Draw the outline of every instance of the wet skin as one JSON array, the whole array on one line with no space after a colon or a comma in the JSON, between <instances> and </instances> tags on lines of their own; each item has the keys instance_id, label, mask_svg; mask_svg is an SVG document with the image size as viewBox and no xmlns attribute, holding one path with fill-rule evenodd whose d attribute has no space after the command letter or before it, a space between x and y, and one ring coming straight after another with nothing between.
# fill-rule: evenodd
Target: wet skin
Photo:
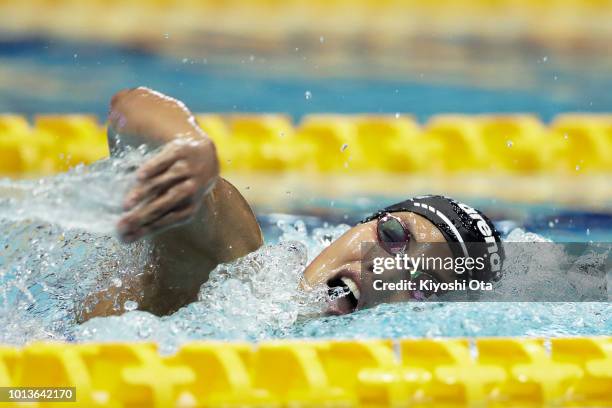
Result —
<instances>
[{"instance_id":1,"label":"wet skin","mask_svg":"<svg viewBox=\"0 0 612 408\"><path fill-rule=\"evenodd\" d=\"M159 315L169 314L196 300L200 286L208 279L209 274L218 264L234 260L258 249L264 243L261 230L248 203L236 188L220 176L217 156L214 144L198 126L192 114L182 102L146 88L119 91L112 99L109 116L109 145L114 156L125 146L137 147L143 144L161 150L137 170L137 183L126 196L124 202L124 213L117 226L118 235L126 244L149 236L152 247L153 259L138 276L127 278L119 288L113 287L91 294L85 301L77 317L81 321L94 317L124 313L122 306L127 300L137 301L140 309ZM376 242L376 220L353 227L324 250L305 270L304 289L327 283L341 277L348 277L357 285L361 284L360 258L362 242ZM426 219L413 213L396 213L413 236L408 250L415 251L419 242L446 242L438 229ZM363 286L357 308L367 307L380 302L406 300L402 298L376 298ZM330 304L330 314L351 313L355 308L343 298ZM438 279L446 281L454 278L441 273Z\"/></svg>"}]
</instances>

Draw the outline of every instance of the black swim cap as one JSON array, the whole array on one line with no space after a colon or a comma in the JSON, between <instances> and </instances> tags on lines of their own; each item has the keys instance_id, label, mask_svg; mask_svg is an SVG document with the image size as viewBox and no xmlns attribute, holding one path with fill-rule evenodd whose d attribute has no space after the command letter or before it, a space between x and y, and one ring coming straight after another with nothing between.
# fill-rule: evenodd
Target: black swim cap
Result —
<instances>
[{"instance_id":1,"label":"black swim cap","mask_svg":"<svg viewBox=\"0 0 612 408\"><path fill-rule=\"evenodd\" d=\"M484 257L486 267L480 270L476 268L468 271L469 278L487 282L501 279L502 265L505 255L501 242L500 236L493 224L484 214L465 204L444 196L436 195L426 195L413 198L387 207L364 219L362 223L377 219L387 213L400 212L410 212L418 214L429 220L441 231L448 243L455 257L473 258Z\"/></svg>"}]
</instances>

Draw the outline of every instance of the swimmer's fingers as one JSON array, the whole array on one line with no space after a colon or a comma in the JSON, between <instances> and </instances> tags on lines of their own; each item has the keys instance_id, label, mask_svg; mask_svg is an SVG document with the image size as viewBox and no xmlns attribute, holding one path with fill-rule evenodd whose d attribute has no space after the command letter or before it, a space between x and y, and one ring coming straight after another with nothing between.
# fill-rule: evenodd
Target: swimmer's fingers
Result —
<instances>
[{"instance_id":1,"label":"swimmer's fingers","mask_svg":"<svg viewBox=\"0 0 612 408\"><path fill-rule=\"evenodd\" d=\"M159 194L175 185L185 181L190 175L188 166L184 161L180 160L172 165L167 171L150 180L142 181L127 195L124 204L124 209L129 210L148 197Z\"/></svg>"},{"instance_id":2,"label":"swimmer's fingers","mask_svg":"<svg viewBox=\"0 0 612 408\"><path fill-rule=\"evenodd\" d=\"M151 202L130 212L119 221L118 228L121 235L126 236L137 234L139 229L146 225L151 223L182 204L194 202L194 198L197 194L198 190L197 183L191 178L180 183L169 189L159 197Z\"/></svg>"},{"instance_id":3,"label":"swimmer's fingers","mask_svg":"<svg viewBox=\"0 0 612 408\"><path fill-rule=\"evenodd\" d=\"M124 236L124 240L127 242L132 242L137 240L150 233L164 229L184 222L190 219L197 210L195 203L189 203L188 205L172 211L164 215L160 218L149 224L141 228L133 234Z\"/></svg>"},{"instance_id":4,"label":"swimmer's fingers","mask_svg":"<svg viewBox=\"0 0 612 408\"><path fill-rule=\"evenodd\" d=\"M137 173L139 180L146 180L156 176L165 171L181 158L179 144L171 143L164 147L161 152L156 155L152 158L141 165Z\"/></svg>"},{"instance_id":5,"label":"swimmer's fingers","mask_svg":"<svg viewBox=\"0 0 612 408\"><path fill-rule=\"evenodd\" d=\"M159 218L164 214L172 210L177 207L193 201L197 193L197 185L191 178L173 187L156 199L139 209L138 213L139 224L144 225L148 224Z\"/></svg>"}]
</instances>

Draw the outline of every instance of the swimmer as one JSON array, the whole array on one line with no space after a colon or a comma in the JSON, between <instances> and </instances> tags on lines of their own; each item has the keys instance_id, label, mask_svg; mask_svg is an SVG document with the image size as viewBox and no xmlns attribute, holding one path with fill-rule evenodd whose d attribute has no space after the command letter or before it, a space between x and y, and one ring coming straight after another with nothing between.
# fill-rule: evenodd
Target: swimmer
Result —
<instances>
[{"instance_id":1,"label":"swimmer","mask_svg":"<svg viewBox=\"0 0 612 408\"><path fill-rule=\"evenodd\" d=\"M167 315L196 300L200 287L218 264L229 262L253 252L263 245L262 232L248 203L236 188L220 175L215 145L198 126L192 114L182 102L152 90L142 87L118 92L112 99L108 121L108 139L112 155L118 154L123 146L137 147L145 144L160 151L137 169L137 183L123 201L124 213L116 226L120 237L126 243L148 238L152 244L153 261L139 274L128 279L119 287L113 287L87 297L79 320L123 313L123 309L115 307L129 300L138 303L139 309L158 315ZM387 255L402 253L436 254L445 257L486 257L485 269L469 271L461 276L447 270L420 270L412 277L439 282L448 282L471 279L487 282L498 280L504 255L499 236L491 221L480 212L466 205L442 196L423 196L404 201L377 212L346 232L317 256L305 269L303 283L305 289L324 284L329 286L330 292L344 294L330 301L328 314L344 314L380 303L424 298L432 294L421 291L375 293L364 276L372 263L363 263L362 243L375 243L373 252L382 251Z\"/></svg>"}]
</instances>

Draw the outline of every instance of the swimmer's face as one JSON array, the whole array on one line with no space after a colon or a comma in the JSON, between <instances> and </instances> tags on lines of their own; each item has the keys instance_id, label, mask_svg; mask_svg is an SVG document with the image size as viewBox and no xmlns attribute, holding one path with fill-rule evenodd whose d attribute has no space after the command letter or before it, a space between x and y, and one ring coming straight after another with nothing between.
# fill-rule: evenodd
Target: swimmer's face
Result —
<instances>
[{"instance_id":1,"label":"swimmer's face","mask_svg":"<svg viewBox=\"0 0 612 408\"><path fill-rule=\"evenodd\" d=\"M353 227L320 253L304 271L304 281L306 288L324 284L337 293L350 290L350 294L330 301L329 314L346 314L362 308L370 307L380 303L384 303L410 300L422 295L408 291L375 291L373 283L374 279L389 282L396 282L406 278L406 271L385 270L383 274L373 274L373 259L393 257L397 252L411 256L440 257L451 257L452 253L444 237L438 228L426 218L412 212L397 212ZM440 282L449 282L455 279L452 272L441 270L428 270L422 275Z\"/></svg>"}]
</instances>

